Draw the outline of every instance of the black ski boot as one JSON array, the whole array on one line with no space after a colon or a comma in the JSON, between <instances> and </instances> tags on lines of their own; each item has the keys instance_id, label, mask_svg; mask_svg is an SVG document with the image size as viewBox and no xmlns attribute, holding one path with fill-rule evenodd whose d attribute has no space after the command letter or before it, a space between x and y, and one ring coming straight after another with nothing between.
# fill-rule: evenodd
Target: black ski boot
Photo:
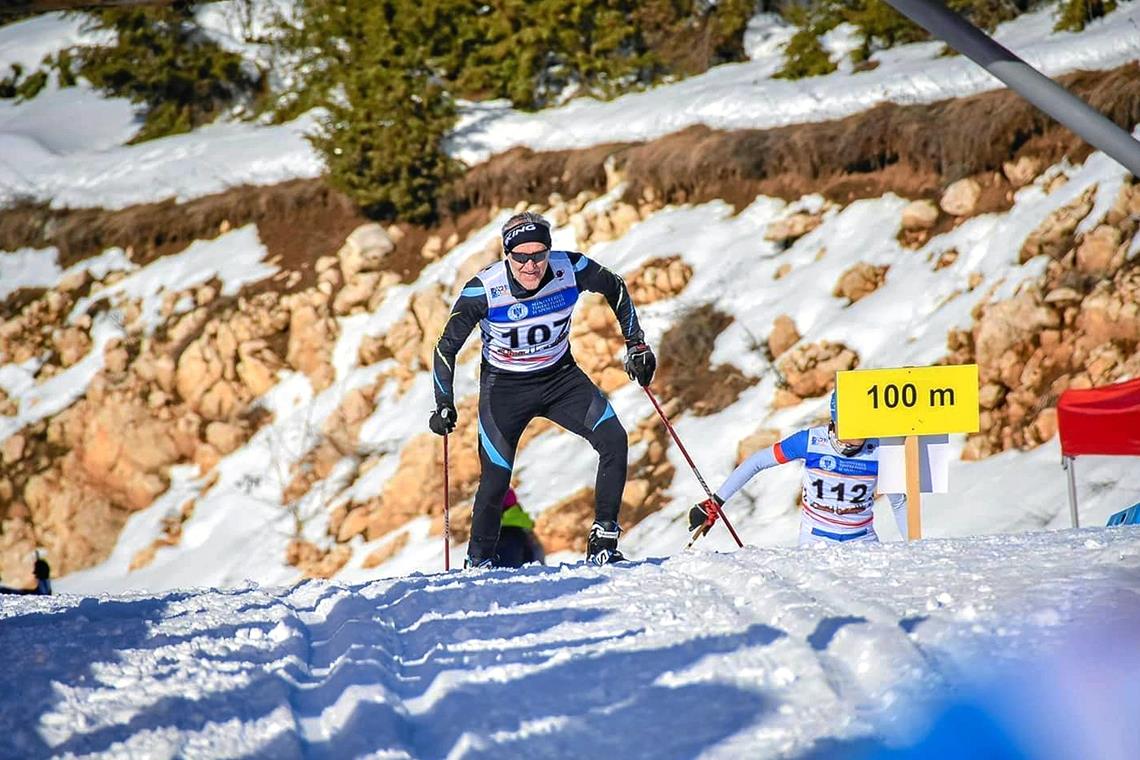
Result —
<instances>
[{"instance_id":1,"label":"black ski boot","mask_svg":"<svg viewBox=\"0 0 1140 760\"><path fill-rule=\"evenodd\" d=\"M618 524L612 520L603 522L595 522L592 526L588 535L587 553L586 560L588 564L603 565L626 560L625 556L618 550L617 545L621 530Z\"/></svg>"},{"instance_id":2,"label":"black ski boot","mask_svg":"<svg viewBox=\"0 0 1140 760\"><path fill-rule=\"evenodd\" d=\"M493 568L494 564L492 558L487 558L479 560L475 559L469 555L465 558L463 568L466 570L474 569L479 570L489 570Z\"/></svg>"}]
</instances>

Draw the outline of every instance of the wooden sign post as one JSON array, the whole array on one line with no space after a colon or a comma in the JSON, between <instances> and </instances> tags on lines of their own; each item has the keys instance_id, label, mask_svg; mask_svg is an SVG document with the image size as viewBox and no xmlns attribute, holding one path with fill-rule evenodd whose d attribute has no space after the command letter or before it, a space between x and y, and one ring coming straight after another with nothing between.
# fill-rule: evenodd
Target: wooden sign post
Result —
<instances>
[{"instance_id":1,"label":"wooden sign post","mask_svg":"<svg viewBox=\"0 0 1140 760\"><path fill-rule=\"evenodd\" d=\"M845 371L837 373L838 438L843 439L876 438L905 436L906 490L908 505L908 538L913 541L921 537L920 436L976 432L979 428L979 389L977 364Z\"/></svg>"}]
</instances>

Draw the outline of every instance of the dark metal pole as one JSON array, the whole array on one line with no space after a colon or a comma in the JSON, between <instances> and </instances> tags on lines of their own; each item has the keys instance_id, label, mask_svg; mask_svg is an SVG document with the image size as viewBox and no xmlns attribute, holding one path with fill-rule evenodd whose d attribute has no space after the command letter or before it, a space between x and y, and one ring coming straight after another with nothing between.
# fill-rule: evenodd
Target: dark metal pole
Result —
<instances>
[{"instance_id":1,"label":"dark metal pole","mask_svg":"<svg viewBox=\"0 0 1140 760\"><path fill-rule=\"evenodd\" d=\"M895 9L982 67L1028 101L1125 167L1136 177L1140 177L1140 142L1083 101L1047 77L966 20L946 7L940 0L885 0Z\"/></svg>"}]
</instances>

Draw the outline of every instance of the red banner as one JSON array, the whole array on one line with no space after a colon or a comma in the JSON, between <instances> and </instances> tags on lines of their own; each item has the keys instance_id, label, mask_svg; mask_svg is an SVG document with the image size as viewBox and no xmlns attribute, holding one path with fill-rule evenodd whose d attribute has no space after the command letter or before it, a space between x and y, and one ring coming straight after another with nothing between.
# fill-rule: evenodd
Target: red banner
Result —
<instances>
[{"instance_id":1,"label":"red banner","mask_svg":"<svg viewBox=\"0 0 1140 760\"><path fill-rule=\"evenodd\" d=\"M1063 455L1070 456L1091 454L1112 455L1140 455L1140 378L1113 385L1089 389L1071 389L1063 392L1058 403L1058 424Z\"/></svg>"}]
</instances>

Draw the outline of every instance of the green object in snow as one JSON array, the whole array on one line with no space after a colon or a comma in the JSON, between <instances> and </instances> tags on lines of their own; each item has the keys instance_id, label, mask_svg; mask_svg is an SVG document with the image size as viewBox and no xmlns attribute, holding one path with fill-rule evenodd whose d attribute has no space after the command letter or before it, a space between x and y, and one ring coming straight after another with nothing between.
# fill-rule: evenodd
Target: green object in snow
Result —
<instances>
[{"instance_id":1,"label":"green object in snow","mask_svg":"<svg viewBox=\"0 0 1140 760\"><path fill-rule=\"evenodd\" d=\"M504 527L517 527L529 531L533 529L535 524L533 519L517 504L503 511L501 525Z\"/></svg>"}]
</instances>

